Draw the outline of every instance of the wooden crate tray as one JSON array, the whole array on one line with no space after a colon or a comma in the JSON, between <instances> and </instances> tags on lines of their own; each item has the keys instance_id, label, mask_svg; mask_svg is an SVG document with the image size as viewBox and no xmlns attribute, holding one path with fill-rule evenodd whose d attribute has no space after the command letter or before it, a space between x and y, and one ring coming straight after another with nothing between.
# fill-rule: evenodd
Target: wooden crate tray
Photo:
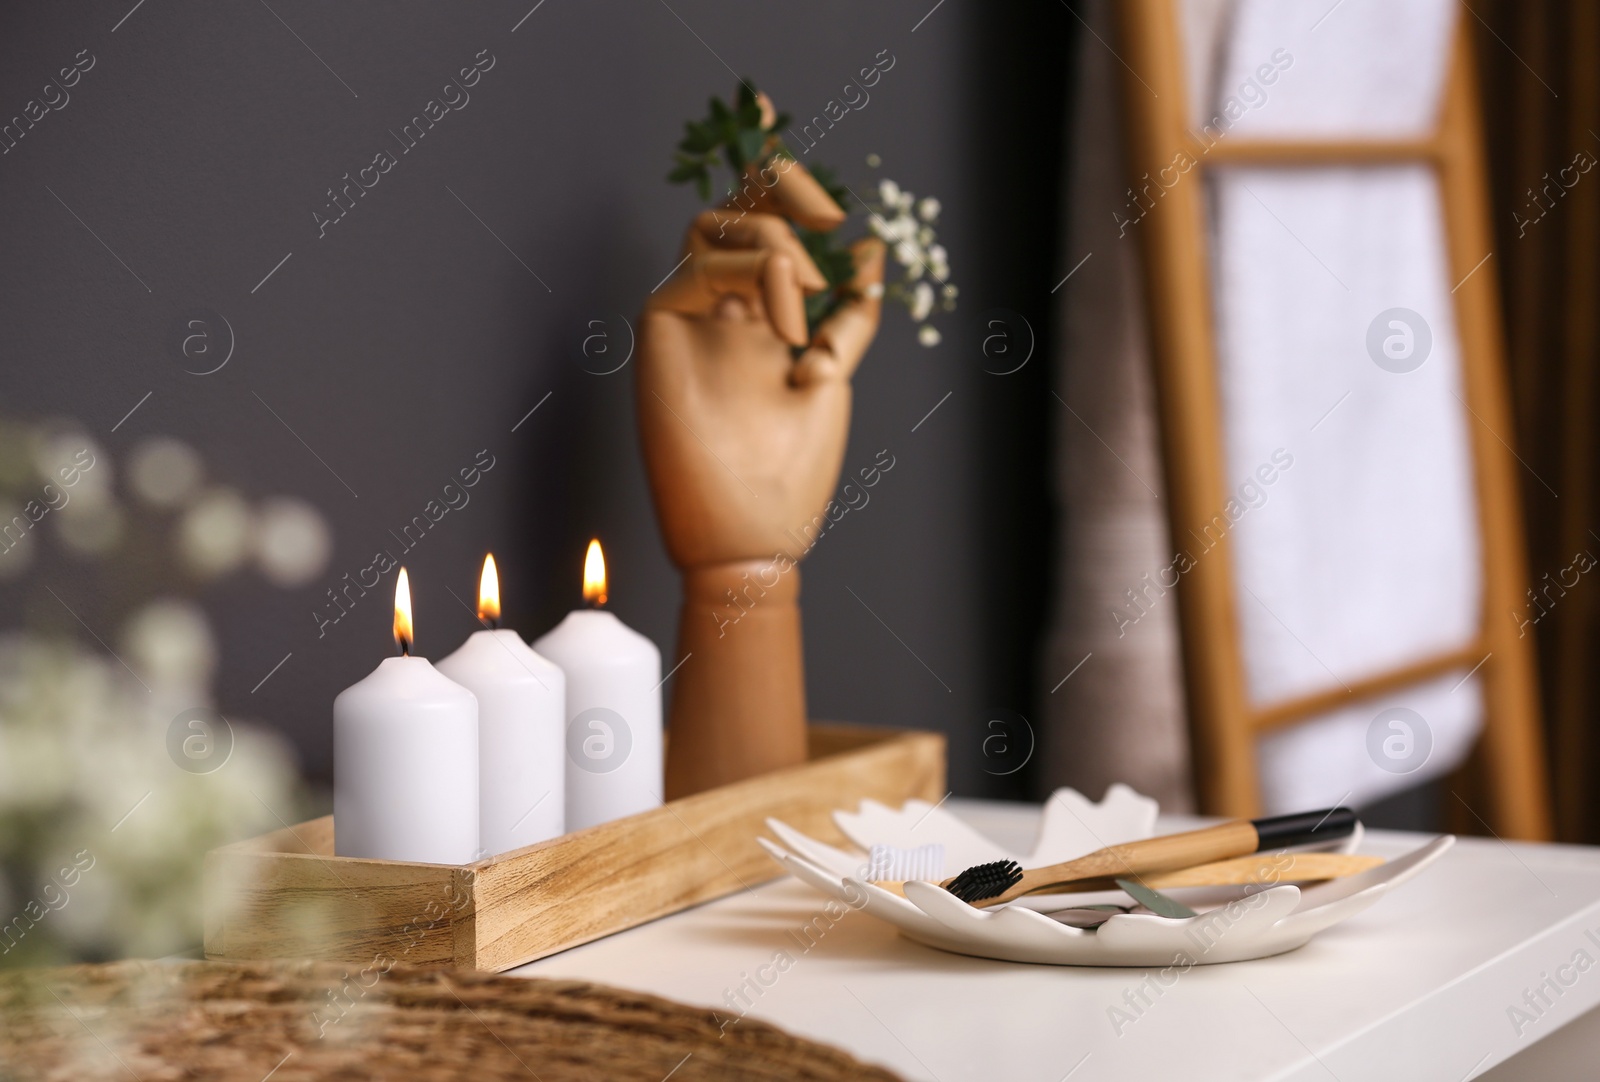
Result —
<instances>
[{"instance_id":1,"label":"wooden crate tray","mask_svg":"<svg viewBox=\"0 0 1600 1082\"><path fill-rule=\"evenodd\" d=\"M843 842L830 813L870 798L896 807L912 797L936 802L945 796L945 738L926 732L817 724L810 727L808 763L687 797L638 815L600 825L469 865L451 866L334 856L332 816L213 850L204 865L205 955L216 959L317 958L386 970L386 963L439 964L498 972L776 878L783 874L755 842L769 816L782 819L815 838Z\"/></svg>"}]
</instances>

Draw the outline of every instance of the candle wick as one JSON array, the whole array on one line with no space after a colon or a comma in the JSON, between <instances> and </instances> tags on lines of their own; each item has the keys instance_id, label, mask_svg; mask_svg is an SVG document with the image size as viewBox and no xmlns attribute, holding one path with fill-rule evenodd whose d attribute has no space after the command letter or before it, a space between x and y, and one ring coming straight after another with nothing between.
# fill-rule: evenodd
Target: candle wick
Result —
<instances>
[{"instance_id":1,"label":"candle wick","mask_svg":"<svg viewBox=\"0 0 1600 1082\"><path fill-rule=\"evenodd\" d=\"M408 639L402 638L399 643L402 657L409 657L410 640Z\"/></svg>"},{"instance_id":2,"label":"candle wick","mask_svg":"<svg viewBox=\"0 0 1600 1082\"><path fill-rule=\"evenodd\" d=\"M499 619L492 617L487 618L483 618L482 621L487 628L491 630L497 630L499 627Z\"/></svg>"}]
</instances>

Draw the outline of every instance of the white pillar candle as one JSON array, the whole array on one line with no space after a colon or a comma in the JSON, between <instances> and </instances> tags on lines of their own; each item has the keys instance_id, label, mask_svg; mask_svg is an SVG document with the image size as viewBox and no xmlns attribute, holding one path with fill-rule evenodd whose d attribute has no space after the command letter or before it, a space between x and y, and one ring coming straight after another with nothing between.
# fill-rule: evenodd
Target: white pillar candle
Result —
<instances>
[{"instance_id":1,"label":"white pillar candle","mask_svg":"<svg viewBox=\"0 0 1600 1082\"><path fill-rule=\"evenodd\" d=\"M410 656L412 637L409 580L403 567L396 581L395 636L403 656L386 658L369 676L341 692L334 702L335 852L340 856L442 864L465 864L479 858L478 739L478 704L473 694L437 671L426 659Z\"/></svg>"},{"instance_id":2,"label":"white pillar candle","mask_svg":"<svg viewBox=\"0 0 1600 1082\"><path fill-rule=\"evenodd\" d=\"M598 542L591 540L585 566L584 595L594 607L569 613L560 624L534 643L534 650L559 666L566 676L566 829L572 831L660 806L662 799L662 753L661 662L659 650L649 639L624 625L616 616L599 608L606 600L604 565Z\"/></svg>"},{"instance_id":3,"label":"white pillar candle","mask_svg":"<svg viewBox=\"0 0 1600 1082\"><path fill-rule=\"evenodd\" d=\"M564 831L565 783L564 755L565 677L561 669L534 651L513 630L494 628L500 617L499 586L493 555L486 557L480 583L478 614L491 628L474 632L460 648L437 663L439 672L474 693L478 702L480 840L487 855L496 855L559 836Z\"/></svg>"}]
</instances>

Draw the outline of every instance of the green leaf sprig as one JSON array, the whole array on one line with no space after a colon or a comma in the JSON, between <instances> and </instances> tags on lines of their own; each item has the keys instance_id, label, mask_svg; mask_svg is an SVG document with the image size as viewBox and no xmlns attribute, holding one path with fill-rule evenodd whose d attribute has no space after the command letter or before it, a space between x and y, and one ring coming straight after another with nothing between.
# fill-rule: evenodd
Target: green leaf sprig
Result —
<instances>
[{"instance_id":1,"label":"green leaf sprig","mask_svg":"<svg viewBox=\"0 0 1600 1082\"><path fill-rule=\"evenodd\" d=\"M685 138L679 143L674 157L678 164L667 177L673 183L694 182L701 198L709 200L711 196L711 168L716 165L719 150L735 177L741 176L750 164L762 162L775 151L768 149L769 142L776 140L780 149L782 143L775 133L789 124L788 114L776 115L771 125L761 125L761 110L756 93L747 81L743 81L731 106L714 96L709 101L709 114L703 121L687 121Z\"/></svg>"},{"instance_id":2,"label":"green leaf sprig","mask_svg":"<svg viewBox=\"0 0 1600 1082\"><path fill-rule=\"evenodd\" d=\"M714 96L709 99L709 114L701 121L688 121L674 157L677 166L666 177L671 183L694 183L701 199L712 199L712 169L725 162L736 185L751 164L762 164L775 155L793 156L777 133L789 124L788 114L777 114L770 125L761 124L761 107L750 81L743 80L731 105ZM806 297L807 328L812 331L852 294L848 286L856 272L852 253L834 239L834 231L822 231L793 226L800 241L827 281L827 289ZM809 171L842 209L849 209L850 196L829 168L818 166Z\"/></svg>"},{"instance_id":3,"label":"green leaf sprig","mask_svg":"<svg viewBox=\"0 0 1600 1082\"><path fill-rule=\"evenodd\" d=\"M938 200L922 199L914 217L912 196L887 179L879 184L880 203L862 203L839 181L835 172L824 165L811 165L810 174L842 210L861 209L869 215L870 231L888 244L896 262L905 268L905 280L887 284L885 298L905 305L918 327L918 340L928 347L941 341L937 329L925 322L935 309L948 312L955 307L956 287L948 281L948 266L943 248L935 244L934 223L938 215ZM712 170L725 163L732 175L729 197L750 167L780 156L797 161L778 133L790 124L787 114L777 114L770 124L762 124L758 95L749 81L744 79L731 105L711 96L706 118L687 122L674 156L675 166L666 178L672 183L694 183L702 200L712 198ZM813 259L828 287L805 298L808 327L812 332L841 305L856 295L852 284L856 269L853 252L839 238L840 230L815 230L790 223L807 254Z\"/></svg>"}]
</instances>

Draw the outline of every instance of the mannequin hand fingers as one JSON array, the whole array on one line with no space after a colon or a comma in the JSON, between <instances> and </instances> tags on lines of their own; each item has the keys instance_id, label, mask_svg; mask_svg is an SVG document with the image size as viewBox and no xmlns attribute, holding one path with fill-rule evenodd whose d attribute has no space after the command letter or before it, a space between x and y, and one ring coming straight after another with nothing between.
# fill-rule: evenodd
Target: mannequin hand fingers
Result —
<instances>
[{"instance_id":1,"label":"mannequin hand fingers","mask_svg":"<svg viewBox=\"0 0 1600 1082\"><path fill-rule=\"evenodd\" d=\"M859 365L876 333L881 315L885 250L883 243L873 238L866 238L852 245L857 270L851 284L855 293L819 326L808 349L802 355L790 376L794 386L805 386L823 379L836 378L848 380Z\"/></svg>"},{"instance_id":2,"label":"mannequin hand fingers","mask_svg":"<svg viewBox=\"0 0 1600 1082\"><path fill-rule=\"evenodd\" d=\"M799 284L808 292L816 292L826 288L826 280L786 220L772 214L761 213L739 214L724 208L715 208L703 212L695 218L694 228L703 240L716 247L739 249L767 249L784 252L793 260Z\"/></svg>"},{"instance_id":3,"label":"mannequin hand fingers","mask_svg":"<svg viewBox=\"0 0 1600 1082\"><path fill-rule=\"evenodd\" d=\"M647 307L667 309L687 315L710 316L719 314L724 297L733 296L762 311L780 337L794 345L804 345L806 338L804 299L793 260L786 253L760 249L736 251L714 249L691 252L687 261L652 297Z\"/></svg>"}]
</instances>

